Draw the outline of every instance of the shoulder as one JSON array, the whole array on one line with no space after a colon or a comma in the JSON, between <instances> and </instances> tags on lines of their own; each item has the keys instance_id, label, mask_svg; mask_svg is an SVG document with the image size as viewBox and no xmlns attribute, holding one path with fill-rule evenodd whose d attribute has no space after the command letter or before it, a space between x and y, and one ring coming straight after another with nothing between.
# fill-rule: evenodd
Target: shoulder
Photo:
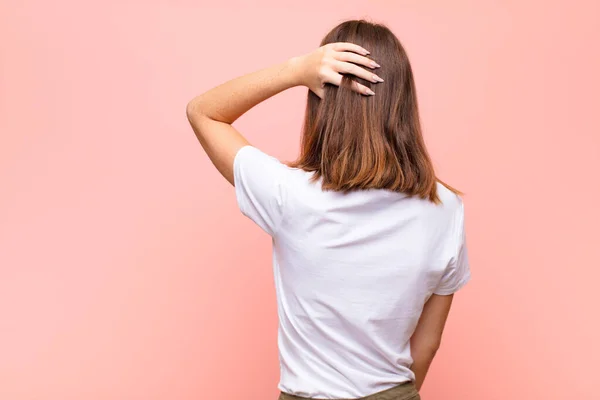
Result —
<instances>
[{"instance_id":1,"label":"shoulder","mask_svg":"<svg viewBox=\"0 0 600 400\"><path fill-rule=\"evenodd\" d=\"M460 239L464 233L465 218L464 203L461 196L453 192L438 182L438 195L442 203L441 207L443 209L449 224L452 233L452 237L460 241Z\"/></svg>"},{"instance_id":2,"label":"shoulder","mask_svg":"<svg viewBox=\"0 0 600 400\"><path fill-rule=\"evenodd\" d=\"M258 190L266 190L270 188L277 191L280 196L285 197L290 197L293 192L301 192L308 184L312 174L296 168L291 167L279 159L251 145L247 145L240 148L236 154L234 160L234 171L235 185L253 185Z\"/></svg>"},{"instance_id":3,"label":"shoulder","mask_svg":"<svg viewBox=\"0 0 600 400\"><path fill-rule=\"evenodd\" d=\"M237 152L234 159L234 165L237 165L241 167L244 163L254 164L258 164L271 167L278 168L281 163L274 157L253 146L248 144L241 147Z\"/></svg>"},{"instance_id":4,"label":"shoulder","mask_svg":"<svg viewBox=\"0 0 600 400\"><path fill-rule=\"evenodd\" d=\"M291 168L277 158L251 145L245 145L238 150L234 158L233 164L234 174L235 178L241 178L245 176L252 177L254 180L263 181L277 182L279 186L284 186L288 178Z\"/></svg>"},{"instance_id":5,"label":"shoulder","mask_svg":"<svg viewBox=\"0 0 600 400\"><path fill-rule=\"evenodd\" d=\"M439 204L435 204L428 200L421 200L425 204L427 219L444 232L453 232L457 230L464 217L464 205L462 197L455 193L440 183L437 183L437 193L441 203ZM447 233L451 236L453 234Z\"/></svg>"},{"instance_id":6,"label":"shoulder","mask_svg":"<svg viewBox=\"0 0 600 400\"><path fill-rule=\"evenodd\" d=\"M444 211L454 215L457 212L462 212L464 205L462 197L449 189L442 184L438 182L437 185L437 192L439 197L442 204L440 206Z\"/></svg>"}]
</instances>

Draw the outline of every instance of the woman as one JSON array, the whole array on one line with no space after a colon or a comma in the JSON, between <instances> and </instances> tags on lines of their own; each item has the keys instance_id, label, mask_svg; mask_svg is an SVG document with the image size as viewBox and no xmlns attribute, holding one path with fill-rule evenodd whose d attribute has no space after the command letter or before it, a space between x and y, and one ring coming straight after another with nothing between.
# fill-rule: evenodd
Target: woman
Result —
<instances>
[{"instance_id":1,"label":"woman","mask_svg":"<svg viewBox=\"0 0 600 400\"><path fill-rule=\"evenodd\" d=\"M324 399L419 399L419 390L438 347L454 294L470 279L465 241L463 204L457 191L437 180L421 134L414 81L408 58L399 41L385 25L353 20L339 24L324 39L317 50L223 84L193 99L187 106L187 116L201 144L220 173L234 186L239 209L273 237L273 262L279 317L280 400L309 398ZM286 89L301 85L309 88L300 158L286 165L252 146L231 124L255 105Z\"/></svg>"}]
</instances>

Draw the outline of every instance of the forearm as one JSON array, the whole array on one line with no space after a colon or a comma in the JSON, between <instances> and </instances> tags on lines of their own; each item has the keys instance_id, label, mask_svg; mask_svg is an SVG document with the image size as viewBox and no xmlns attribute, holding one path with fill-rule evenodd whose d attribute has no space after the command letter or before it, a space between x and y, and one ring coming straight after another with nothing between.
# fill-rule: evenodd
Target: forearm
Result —
<instances>
[{"instance_id":1,"label":"forearm","mask_svg":"<svg viewBox=\"0 0 600 400\"><path fill-rule=\"evenodd\" d=\"M435 355L435 351L431 350L413 350L413 363L411 369L415 375L415 379L414 383L417 389L420 390L422 386L430 366L432 362Z\"/></svg>"},{"instance_id":2,"label":"forearm","mask_svg":"<svg viewBox=\"0 0 600 400\"><path fill-rule=\"evenodd\" d=\"M301 84L301 78L299 70L296 66L296 59L293 58L284 62L236 78L226 82L192 99L188 105L188 113L200 114L213 120L230 124L254 106L282 91Z\"/></svg>"}]
</instances>

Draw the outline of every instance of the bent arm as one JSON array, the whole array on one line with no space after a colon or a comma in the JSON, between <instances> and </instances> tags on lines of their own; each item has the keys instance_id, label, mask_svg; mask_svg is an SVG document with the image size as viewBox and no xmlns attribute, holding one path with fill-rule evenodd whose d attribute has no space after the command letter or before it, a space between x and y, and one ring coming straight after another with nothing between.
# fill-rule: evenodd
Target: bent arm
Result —
<instances>
[{"instance_id":1,"label":"bent arm","mask_svg":"<svg viewBox=\"0 0 600 400\"><path fill-rule=\"evenodd\" d=\"M417 326L410 340L413 362L411 369L416 376L415 383L417 390L420 390L430 366L436 353L440 346L443 330L449 313L453 298L453 295L437 295L433 294L425 305Z\"/></svg>"},{"instance_id":2,"label":"bent arm","mask_svg":"<svg viewBox=\"0 0 600 400\"><path fill-rule=\"evenodd\" d=\"M364 65L374 69L378 64L363 56L370 53L365 49L353 43L340 42L327 44L303 56L293 57L286 61L275 65L231 80L196 97L189 102L186 109L188 119L199 141L218 170L230 183L234 184L233 171L233 162L238 150L249 143L231 124L244 113L256 105L282 91L295 86L306 86L317 95L322 94L324 85L327 83L339 86L342 80L342 73L348 73L375 82L382 81L377 76L355 64ZM354 82L352 88L361 94L371 94L366 86Z\"/></svg>"},{"instance_id":3,"label":"bent arm","mask_svg":"<svg viewBox=\"0 0 600 400\"><path fill-rule=\"evenodd\" d=\"M233 160L238 150L249 143L231 124L248 110L265 100L286 89L300 85L300 77L294 59L290 60L228 81L192 99L187 105L186 111L187 117L200 143L215 166L228 181L233 184Z\"/></svg>"}]
</instances>

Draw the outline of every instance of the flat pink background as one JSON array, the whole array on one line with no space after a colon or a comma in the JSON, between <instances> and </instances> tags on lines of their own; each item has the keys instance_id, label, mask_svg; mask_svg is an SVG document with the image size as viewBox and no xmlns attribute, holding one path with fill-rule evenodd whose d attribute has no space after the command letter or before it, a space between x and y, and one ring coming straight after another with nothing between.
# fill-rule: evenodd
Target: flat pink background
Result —
<instances>
[{"instance_id":1,"label":"flat pink background","mask_svg":"<svg viewBox=\"0 0 600 400\"><path fill-rule=\"evenodd\" d=\"M415 71L426 138L441 177L466 192L467 223L474 280L456 296L442 346L423 390L423 399L597 399L600 326L598 307L600 199L600 103L600 4L596 1L311 1L302 2L105 1L101 2L5 0L0 5L0 392L1 400L138 399L275 399L277 395L276 308L270 260L270 239L237 211L233 189L216 173L187 124L184 107L193 96L225 80L312 50L331 27L346 18L366 17L389 24L408 49ZM287 160L296 156L306 91L297 87L253 109L236 124L255 146Z\"/></svg>"}]
</instances>

